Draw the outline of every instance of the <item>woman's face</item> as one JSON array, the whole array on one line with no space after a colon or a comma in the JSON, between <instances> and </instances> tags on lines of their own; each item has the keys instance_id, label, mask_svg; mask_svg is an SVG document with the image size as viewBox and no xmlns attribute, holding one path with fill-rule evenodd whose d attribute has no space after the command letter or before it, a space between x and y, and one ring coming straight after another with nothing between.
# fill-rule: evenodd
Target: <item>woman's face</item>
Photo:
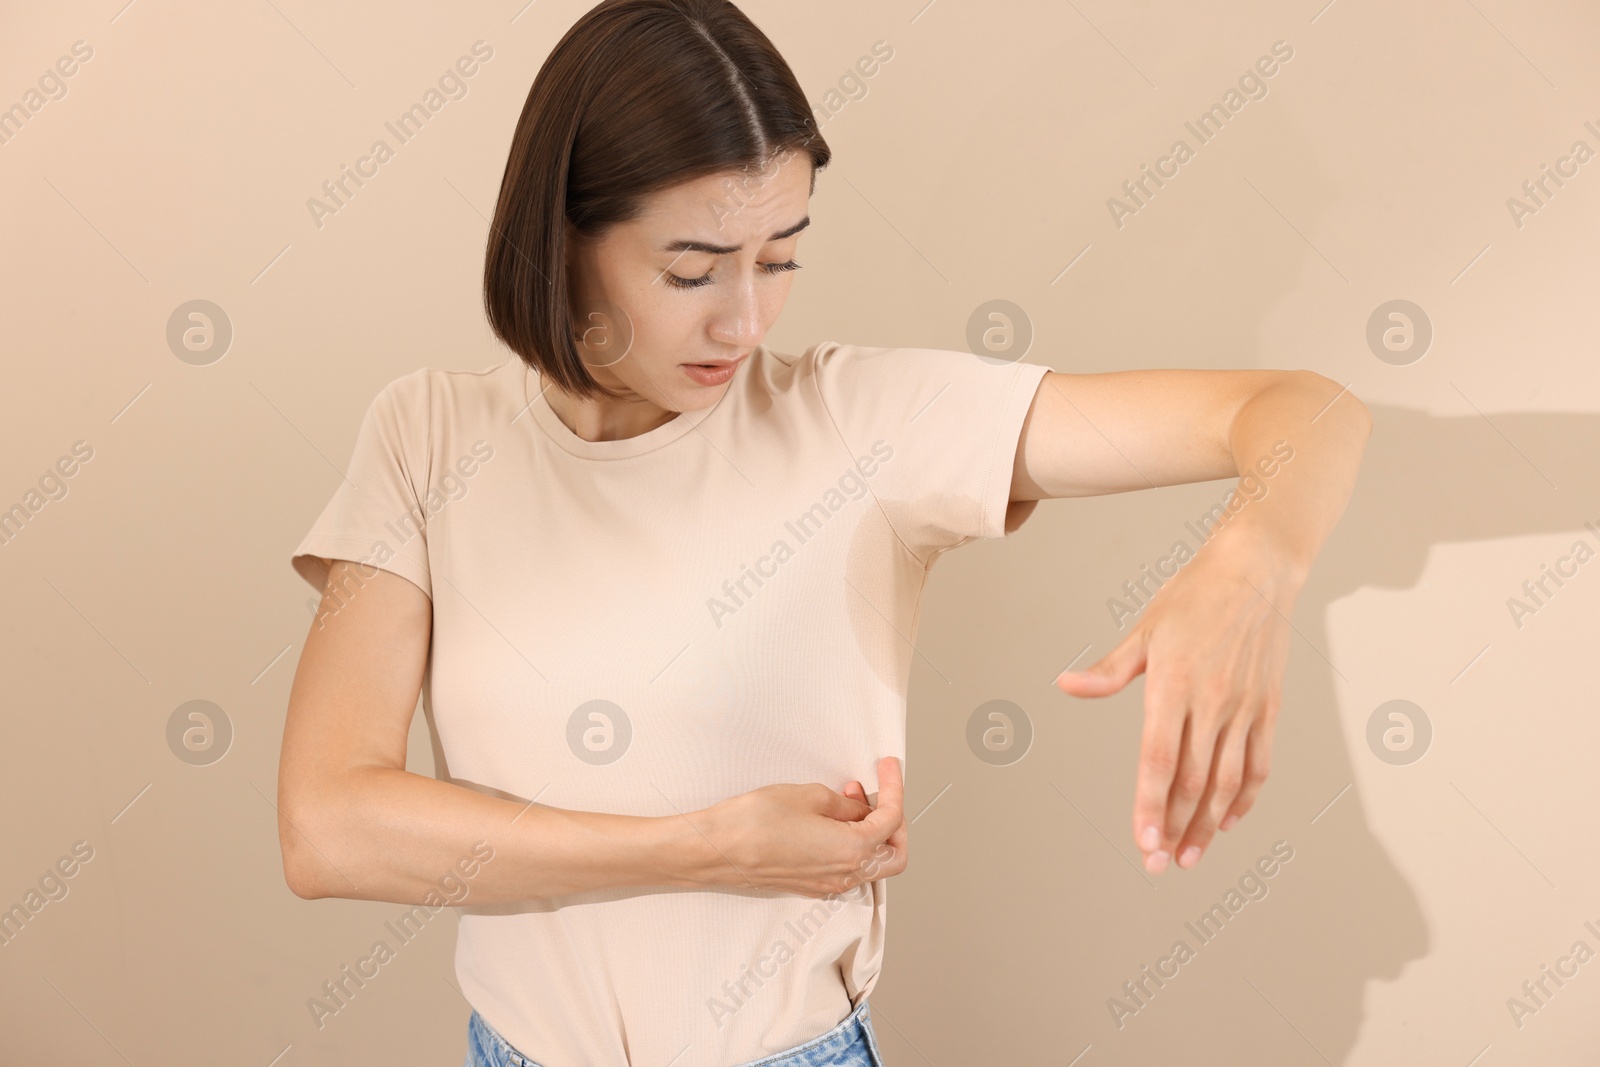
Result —
<instances>
[{"instance_id":1,"label":"woman's face","mask_svg":"<svg viewBox=\"0 0 1600 1067\"><path fill-rule=\"evenodd\" d=\"M579 349L593 378L645 407L678 412L707 408L720 398L733 374L698 375L686 366L713 361L743 360L758 345L781 312L792 282L795 255L801 231L807 225L812 163L807 152L790 152L758 174L743 177L738 171L709 176L653 194L640 217L615 226L597 241L570 240L569 275Z\"/></svg>"}]
</instances>

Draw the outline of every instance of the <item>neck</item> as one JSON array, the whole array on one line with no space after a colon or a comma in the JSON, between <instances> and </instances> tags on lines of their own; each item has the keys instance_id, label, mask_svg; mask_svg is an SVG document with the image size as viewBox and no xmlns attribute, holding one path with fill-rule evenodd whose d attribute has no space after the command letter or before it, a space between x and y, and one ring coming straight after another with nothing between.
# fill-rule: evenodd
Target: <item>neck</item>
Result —
<instances>
[{"instance_id":1,"label":"neck","mask_svg":"<svg viewBox=\"0 0 1600 1067\"><path fill-rule=\"evenodd\" d=\"M586 441L606 441L626 439L640 435L667 423L680 414L636 395L623 398L599 397L588 399L576 398L552 385L545 393L545 398L561 422L578 437Z\"/></svg>"}]
</instances>

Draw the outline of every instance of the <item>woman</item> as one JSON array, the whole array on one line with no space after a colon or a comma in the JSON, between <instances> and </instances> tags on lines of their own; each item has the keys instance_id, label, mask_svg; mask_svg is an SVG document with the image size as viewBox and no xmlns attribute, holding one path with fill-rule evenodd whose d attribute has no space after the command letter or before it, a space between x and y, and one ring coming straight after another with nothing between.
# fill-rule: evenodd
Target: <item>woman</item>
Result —
<instances>
[{"instance_id":1,"label":"woman","mask_svg":"<svg viewBox=\"0 0 1600 1067\"><path fill-rule=\"evenodd\" d=\"M471 1012L467 1063L573 1067L882 1064L867 1007L884 952L887 879L908 863L902 777L905 702L920 594L932 563L949 548L1013 531L1041 499L1270 472L1273 492L1219 518L1221 529L1148 606L1126 640L1092 668L1056 680L1074 696L1105 696L1151 668L1133 830L1150 870L1193 864L1215 832L1246 814L1266 774L1293 599L1349 496L1370 422L1360 402L1311 372L1145 371L1077 376L953 351L821 343L793 356L762 343L785 303L816 177L831 158L795 78L769 41L733 5L717 0L605 0L564 35L537 76L515 132L486 251L485 298L489 322L515 356L482 371L415 370L386 385L363 418L348 476L293 556L295 569L324 594L291 691L279 785L286 878L302 898L334 896L460 909L456 970ZM438 779L405 771L406 739L419 691L434 740Z\"/></svg>"}]
</instances>

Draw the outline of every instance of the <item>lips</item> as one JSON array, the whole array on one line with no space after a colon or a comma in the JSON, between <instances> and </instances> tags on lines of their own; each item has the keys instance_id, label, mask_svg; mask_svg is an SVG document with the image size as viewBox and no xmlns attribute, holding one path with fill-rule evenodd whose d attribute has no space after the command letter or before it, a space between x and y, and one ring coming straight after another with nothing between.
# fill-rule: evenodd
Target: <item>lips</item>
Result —
<instances>
[{"instance_id":1,"label":"lips","mask_svg":"<svg viewBox=\"0 0 1600 1067\"><path fill-rule=\"evenodd\" d=\"M691 366L698 366L713 369L730 366L738 363L749 356L747 352L745 355L734 359L726 359L710 361L696 362L684 364Z\"/></svg>"},{"instance_id":2,"label":"lips","mask_svg":"<svg viewBox=\"0 0 1600 1067\"><path fill-rule=\"evenodd\" d=\"M731 381L736 374L738 367L746 357L735 360L719 360L707 364L693 363L682 364L683 371L688 377L700 386L709 387L721 386Z\"/></svg>"}]
</instances>

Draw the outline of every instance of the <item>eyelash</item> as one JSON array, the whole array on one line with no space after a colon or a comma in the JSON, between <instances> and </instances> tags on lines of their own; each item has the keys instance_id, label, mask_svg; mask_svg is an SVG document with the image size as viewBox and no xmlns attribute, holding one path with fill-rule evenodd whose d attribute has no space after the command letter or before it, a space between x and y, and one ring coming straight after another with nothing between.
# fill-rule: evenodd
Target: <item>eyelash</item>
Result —
<instances>
[{"instance_id":1,"label":"eyelash","mask_svg":"<svg viewBox=\"0 0 1600 1067\"><path fill-rule=\"evenodd\" d=\"M691 279L685 279L668 272L665 276L666 283L673 288L684 290L693 289L710 283L710 273L699 278ZM801 264L792 259L784 263L770 264L763 265L769 274L774 275L801 268Z\"/></svg>"}]
</instances>

